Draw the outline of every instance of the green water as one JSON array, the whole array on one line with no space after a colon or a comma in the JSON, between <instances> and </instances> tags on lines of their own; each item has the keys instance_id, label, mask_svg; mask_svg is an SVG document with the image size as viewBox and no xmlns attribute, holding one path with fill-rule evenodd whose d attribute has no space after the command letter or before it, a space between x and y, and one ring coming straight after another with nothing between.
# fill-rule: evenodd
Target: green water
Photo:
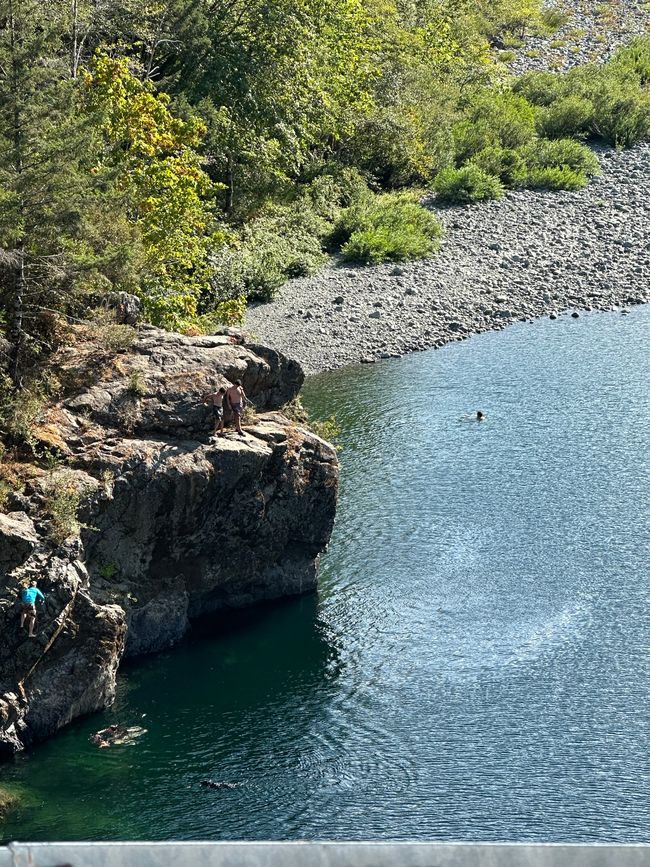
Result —
<instances>
[{"instance_id":1,"label":"green water","mask_svg":"<svg viewBox=\"0 0 650 867\"><path fill-rule=\"evenodd\" d=\"M335 412L343 433L341 498L334 536L322 563L320 594L237 615L194 632L181 646L121 669L117 702L111 710L72 725L60 735L0 769L0 783L25 792L24 807L3 827L3 839L431 839L613 841L650 841L650 605L648 499L650 488L649 308L624 316L611 314L524 325L402 360L314 377L306 387L306 403L320 416ZM89 742L89 734L112 721L148 728L138 743L100 750ZM207 778L235 785L215 790L199 786ZM478 407L489 416L481 425L469 419Z\"/></svg>"}]
</instances>

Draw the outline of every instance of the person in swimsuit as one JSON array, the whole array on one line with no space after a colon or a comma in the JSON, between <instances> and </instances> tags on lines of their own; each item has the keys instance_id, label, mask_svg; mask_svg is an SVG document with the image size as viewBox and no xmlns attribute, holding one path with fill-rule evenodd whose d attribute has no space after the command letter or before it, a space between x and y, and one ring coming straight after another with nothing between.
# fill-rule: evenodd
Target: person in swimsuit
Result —
<instances>
[{"instance_id":1,"label":"person in swimsuit","mask_svg":"<svg viewBox=\"0 0 650 867\"><path fill-rule=\"evenodd\" d=\"M20 625L22 629L27 621L28 635L30 638L35 637L36 613L36 603L39 598L44 602L45 598L44 594L37 588L37 580L32 580L29 587L22 590L20 597L21 604Z\"/></svg>"},{"instance_id":2,"label":"person in swimsuit","mask_svg":"<svg viewBox=\"0 0 650 867\"><path fill-rule=\"evenodd\" d=\"M227 391L224 387L220 387L217 392L212 393L206 396L204 403L210 403L213 411L214 425L213 436L224 434L224 422L223 401Z\"/></svg>"},{"instance_id":3,"label":"person in swimsuit","mask_svg":"<svg viewBox=\"0 0 650 867\"><path fill-rule=\"evenodd\" d=\"M241 380L237 379L234 385L232 385L227 389L226 394L229 405L232 411L237 433L243 437L244 433L241 427L241 416L245 405L246 397Z\"/></svg>"}]
</instances>

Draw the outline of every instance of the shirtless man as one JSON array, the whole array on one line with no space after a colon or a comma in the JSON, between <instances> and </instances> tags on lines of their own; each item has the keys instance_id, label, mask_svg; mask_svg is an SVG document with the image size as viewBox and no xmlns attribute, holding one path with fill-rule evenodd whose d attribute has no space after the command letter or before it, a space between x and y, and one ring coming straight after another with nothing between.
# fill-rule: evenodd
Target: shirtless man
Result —
<instances>
[{"instance_id":1,"label":"shirtless man","mask_svg":"<svg viewBox=\"0 0 650 867\"><path fill-rule=\"evenodd\" d=\"M237 379L234 385L232 385L227 389L226 394L227 399L233 414L236 429L238 434L243 437L244 433L241 427L241 417L246 399L246 396L240 379Z\"/></svg>"},{"instance_id":2,"label":"shirtless man","mask_svg":"<svg viewBox=\"0 0 650 867\"><path fill-rule=\"evenodd\" d=\"M224 424L223 401L227 391L224 387L220 387L217 392L211 393L207 395L204 401L205 404L211 404L213 410L214 426L213 436L224 434Z\"/></svg>"}]
</instances>

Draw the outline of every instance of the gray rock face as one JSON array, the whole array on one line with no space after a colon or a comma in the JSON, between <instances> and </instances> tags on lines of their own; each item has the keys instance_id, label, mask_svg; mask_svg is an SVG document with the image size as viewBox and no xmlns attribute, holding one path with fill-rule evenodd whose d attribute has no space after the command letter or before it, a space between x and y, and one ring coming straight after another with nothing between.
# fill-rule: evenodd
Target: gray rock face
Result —
<instances>
[{"instance_id":1,"label":"gray rock face","mask_svg":"<svg viewBox=\"0 0 650 867\"><path fill-rule=\"evenodd\" d=\"M68 467L31 479L21 500L28 510L0 515L0 623L5 639L0 651L0 752L12 753L48 735L78 716L105 707L114 698L115 676L121 658L158 650L174 643L188 630L192 618L211 612L312 590L316 584L318 554L329 544L336 506L338 467L334 449L308 430L294 425L277 410L251 416L243 439L231 433L210 441L211 413L201 402L206 391L240 377L248 394L260 409L275 409L296 395L303 378L300 366L263 346L246 346L234 335L188 338L143 328L132 348L112 365L97 366L101 376L51 408L43 425L66 455ZM57 548L49 540L41 506L50 491L71 486L84 492L79 517L86 530ZM30 640L19 626L18 591L34 576L47 599L39 609L37 637ZM64 372L87 369L87 347L81 345L56 360ZM127 400L137 420L129 429L123 416Z\"/></svg>"}]
</instances>

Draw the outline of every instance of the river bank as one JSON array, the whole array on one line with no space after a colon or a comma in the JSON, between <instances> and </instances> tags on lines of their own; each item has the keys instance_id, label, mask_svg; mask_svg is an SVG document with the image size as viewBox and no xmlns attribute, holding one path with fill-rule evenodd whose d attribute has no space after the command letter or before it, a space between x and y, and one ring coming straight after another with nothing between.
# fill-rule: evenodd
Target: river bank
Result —
<instances>
[{"instance_id":1,"label":"river bank","mask_svg":"<svg viewBox=\"0 0 650 867\"><path fill-rule=\"evenodd\" d=\"M290 281L271 303L250 307L246 327L259 339L298 359L308 374L360 362L368 362L443 345L479 332L504 328L509 322L594 310L607 310L647 302L650 246L650 145L644 144L627 151L600 150L602 175L580 192L510 192L499 202L446 209L430 206L444 223L446 232L441 251L434 257L405 264L357 267L331 265L317 275Z\"/></svg>"}]
</instances>

